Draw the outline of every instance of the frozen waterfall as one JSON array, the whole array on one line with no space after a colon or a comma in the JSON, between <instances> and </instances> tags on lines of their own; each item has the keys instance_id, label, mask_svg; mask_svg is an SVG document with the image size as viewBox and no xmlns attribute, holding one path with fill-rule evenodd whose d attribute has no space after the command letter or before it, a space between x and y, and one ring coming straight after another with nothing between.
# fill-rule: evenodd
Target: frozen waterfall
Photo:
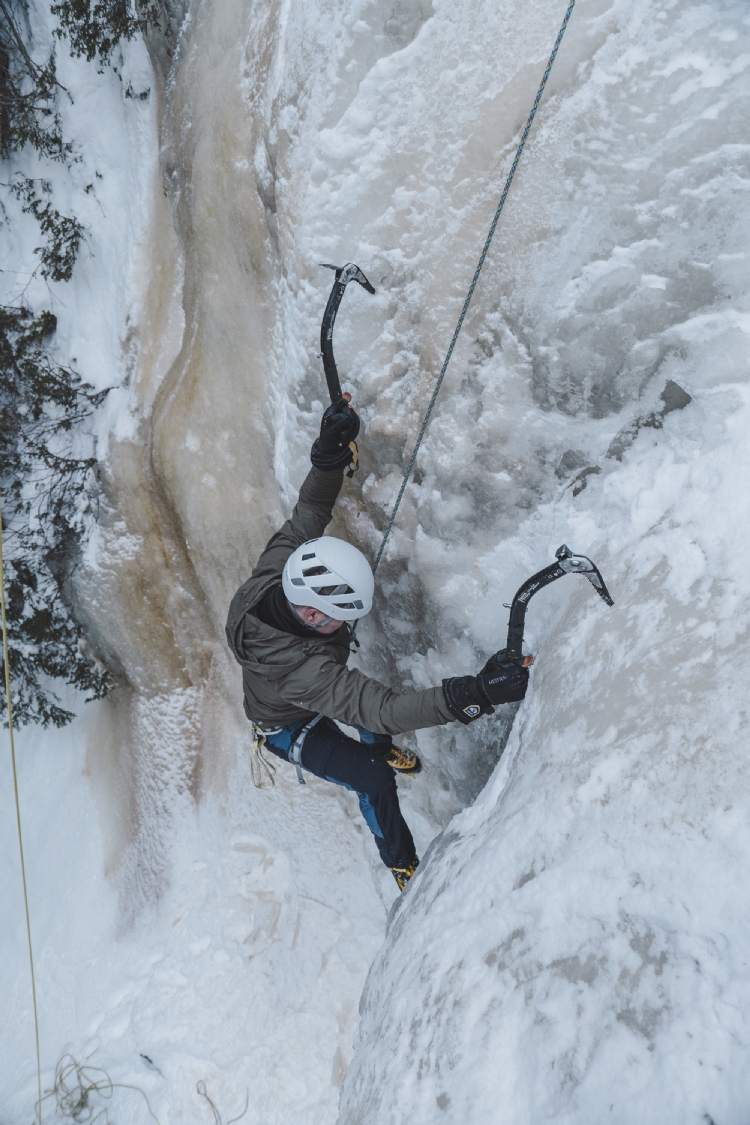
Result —
<instances>
[{"instance_id":1,"label":"frozen waterfall","mask_svg":"<svg viewBox=\"0 0 750 1125\"><path fill-rule=\"evenodd\" d=\"M375 298L351 286L335 327L338 367L363 419L362 470L344 490L331 529L373 557L565 7L559 0L197 0L171 13L176 45L130 43L115 75L60 56L60 78L75 96L64 110L85 151L79 186L104 173L87 215L90 248L68 286L31 289L35 301L57 302L61 350L95 386L115 386L97 424L101 477L97 526L77 573L75 597L93 649L118 673L118 690L61 734L24 733L21 769L46 1084L65 1050L146 1091L161 1124L211 1118L195 1087L202 1079L226 1121L247 1105L246 1125L600 1125L742 1125L747 1118L750 975L748 968L750 809L745 688L750 668L748 305L750 13L742 0L578 0L381 569L375 611L360 630L359 667L386 682L421 688L476 669L505 639L508 600L563 542L597 560L616 602L608 610L580 578L565 578L532 602L525 639L537 657L526 702L486 721L408 735L426 770L402 786L404 809L426 861L399 900L348 794L314 780L302 790L290 768L270 794L251 787L239 677L222 638L228 601L295 500L326 396L317 338L331 277L318 263L357 261L377 288ZM0 985L5 1024L0 1118L26 1122L35 1088L15 845L4 803L0 850L6 883L0 959L14 969ZM142 1101L120 1090L112 1119L141 1122ZM3 232L22 271L33 244ZM124 97L125 81L152 93L141 101Z\"/></svg>"}]
</instances>

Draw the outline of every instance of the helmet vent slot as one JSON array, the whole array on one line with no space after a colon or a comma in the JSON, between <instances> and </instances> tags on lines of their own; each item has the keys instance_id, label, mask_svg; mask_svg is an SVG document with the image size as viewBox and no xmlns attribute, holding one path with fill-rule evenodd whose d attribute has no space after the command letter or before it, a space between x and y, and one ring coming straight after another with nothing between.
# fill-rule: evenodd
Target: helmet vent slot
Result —
<instances>
[{"instance_id":1,"label":"helmet vent slot","mask_svg":"<svg viewBox=\"0 0 750 1125\"><path fill-rule=\"evenodd\" d=\"M331 573L329 569L322 565L317 565L319 566L305 568L302 572L304 578L327 574Z\"/></svg>"},{"instance_id":2,"label":"helmet vent slot","mask_svg":"<svg viewBox=\"0 0 750 1125\"><path fill-rule=\"evenodd\" d=\"M310 559L314 559L316 557L314 553L309 553L302 555L301 561L306 561Z\"/></svg>"}]
</instances>

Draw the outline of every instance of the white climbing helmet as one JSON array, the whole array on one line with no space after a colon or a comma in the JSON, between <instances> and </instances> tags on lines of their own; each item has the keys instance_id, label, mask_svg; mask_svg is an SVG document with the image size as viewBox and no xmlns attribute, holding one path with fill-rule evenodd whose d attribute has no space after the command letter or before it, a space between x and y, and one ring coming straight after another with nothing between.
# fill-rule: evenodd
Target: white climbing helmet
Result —
<instances>
[{"instance_id":1,"label":"white climbing helmet","mask_svg":"<svg viewBox=\"0 0 750 1125\"><path fill-rule=\"evenodd\" d=\"M351 544L329 535L305 542L291 554L283 568L282 585L284 594L293 605L310 606L337 620L348 621L363 617L371 610L374 588L374 580L371 568L364 555Z\"/></svg>"}]
</instances>

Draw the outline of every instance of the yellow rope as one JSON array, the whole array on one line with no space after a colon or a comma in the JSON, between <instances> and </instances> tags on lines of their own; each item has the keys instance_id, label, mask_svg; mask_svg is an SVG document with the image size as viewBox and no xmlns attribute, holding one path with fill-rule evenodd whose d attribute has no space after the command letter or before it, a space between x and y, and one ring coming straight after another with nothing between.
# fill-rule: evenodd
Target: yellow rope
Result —
<instances>
[{"instance_id":1,"label":"yellow rope","mask_svg":"<svg viewBox=\"0 0 750 1125\"><path fill-rule=\"evenodd\" d=\"M3 563L2 520L0 512L0 609L2 624L3 655L8 722L18 837L27 933L35 1032L38 1090L37 1114L40 1125L42 1121L42 1097L39 1028L37 1006L34 964L26 877L15 751L11 699L6 614L6 600Z\"/></svg>"}]
</instances>

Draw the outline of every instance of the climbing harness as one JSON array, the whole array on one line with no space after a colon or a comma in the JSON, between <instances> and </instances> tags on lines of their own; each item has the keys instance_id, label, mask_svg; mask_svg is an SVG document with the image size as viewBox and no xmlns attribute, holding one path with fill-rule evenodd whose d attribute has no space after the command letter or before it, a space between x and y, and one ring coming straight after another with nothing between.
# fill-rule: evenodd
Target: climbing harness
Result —
<instances>
[{"instance_id":1,"label":"climbing harness","mask_svg":"<svg viewBox=\"0 0 750 1125\"><path fill-rule=\"evenodd\" d=\"M35 980L35 973L23 841L19 794L14 739L14 734L10 682L9 655L7 635L6 602L3 561L2 520L0 512L0 617L2 625L2 647L8 724L19 851L26 925L35 1034L38 1091L37 1114L39 1125L42 1121L42 1096L39 1027Z\"/></svg>"},{"instance_id":2,"label":"climbing harness","mask_svg":"<svg viewBox=\"0 0 750 1125\"><path fill-rule=\"evenodd\" d=\"M307 735L312 728L323 718L323 714L318 714L302 728L289 749L288 756L289 760L295 767L299 784L305 785L306 783L302 773L301 760L301 754Z\"/></svg>"},{"instance_id":3,"label":"climbing harness","mask_svg":"<svg viewBox=\"0 0 750 1125\"><path fill-rule=\"evenodd\" d=\"M571 0L558 33L512 164L471 283L423 421L373 565L373 574L377 570L388 540L420 447L434 408L458 338L511 185L560 45L576 2Z\"/></svg>"},{"instance_id":4,"label":"climbing harness","mask_svg":"<svg viewBox=\"0 0 750 1125\"><path fill-rule=\"evenodd\" d=\"M265 756L263 751L268 739L281 734L289 729L282 726L266 730L252 721L251 774L254 786L259 789L271 789L275 783L275 768ZM287 749L281 751L286 753L288 761L295 766L298 780L301 785L306 784L302 771L301 755L305 740L310 730L323 718L323 714L317 714L297 732Z\"/></svg>"},{"instance_id":5,"label":"climbing harness","mask_svg":"<svg viewBox=\"0 0 750 1125\"><path fill-rule=\"evenodd\" d=\"M583 574L591 583L608 606L614 604L601 575L595 564L587 556L574 555L564 543L556 552L556 562L538 572L525 581L516 593L511 604L506 649L506 659L518 663L523 662L522 646L526 611L531 597L552 582L570 573Z\"/></svg>"},{"instance_id":6,"label":"climbing harness","mask_svg":"<svg viewBox=\"0 0 750 1125\"><path fill-rule=\"evenodd\" d=\"M274 732L265 731L255 723L251 721L251 753L250 757L251 779L256 789L265 790L273 788L275 784L275 776L276 768L264 754L264 748L269 734Z\"/></svg>"}]
</instances>

